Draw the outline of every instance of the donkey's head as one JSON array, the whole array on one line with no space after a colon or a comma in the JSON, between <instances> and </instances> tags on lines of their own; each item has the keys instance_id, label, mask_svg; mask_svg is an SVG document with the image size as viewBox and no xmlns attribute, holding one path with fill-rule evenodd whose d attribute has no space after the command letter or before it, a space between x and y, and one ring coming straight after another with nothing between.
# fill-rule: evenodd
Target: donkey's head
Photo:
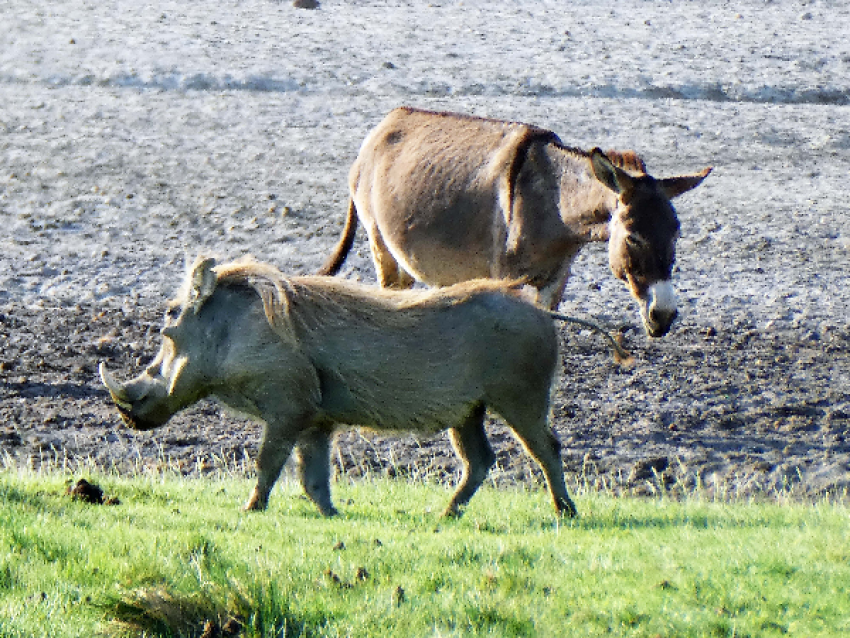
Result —
<instances>
[{"instance_id":1,"label":"donkey's head","mask_svg":"<svg viewBox=\"0 0 850 638\"><path fill-rule=\"evenodd\" d=\"M698 186L712 169L707 167L701 174L660 179L644 174L632 174L614 165L600 149L591 151L591 165L596 178L619 197L617 207L611 216L609 232L609 265L615 276L625 282L634 298L638 300L645 330L652 338L666 335L677 315L676 299L671 281L675 255L675 246L680 227L678 219L670 200Z\"/></svg>"}]
</instances>

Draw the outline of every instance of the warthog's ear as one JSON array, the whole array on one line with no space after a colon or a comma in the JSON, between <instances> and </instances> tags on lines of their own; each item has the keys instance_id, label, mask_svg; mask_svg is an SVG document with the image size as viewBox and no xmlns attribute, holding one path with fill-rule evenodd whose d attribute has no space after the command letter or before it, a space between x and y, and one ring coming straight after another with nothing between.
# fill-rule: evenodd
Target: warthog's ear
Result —
<instances>
[{"instance_id":1,"label":"warthog's ear","mask_svg":"<svg viewBox=\"0 0 850 638\"><path fill-rule=\"evenodd\" d=\"M656 181L668 199L672 199L698 186L708 175L712 171L712 167L708 167L698 174L661 179Z\"/></svg>"},{"instance_id":2,"label":"warthog's ear","mask_svg":"<svg viewBox=\"0 0 850 638\"><path fill-rule=\"evenodd\" d=\"M199 310L215 289L217 281L217 276L213 270L216 263L214 258L202 258L198 257L193 265L190 277L191 281L191 285L187 301L196 314Z\"/></svg>"},{"instance_id":3,"label":"warthog's ear","mask_svg":"<svg viewBox=\"0 0 850 638\"><path fill-rule=\"evenodd\" d=\"M618 194L630 191L634 186L634 180L627 172L614 165L605 154L602 150L597 147L592 150L590 155L591 167L596 178L609 189Z\"/></svg>"}]
</instances>

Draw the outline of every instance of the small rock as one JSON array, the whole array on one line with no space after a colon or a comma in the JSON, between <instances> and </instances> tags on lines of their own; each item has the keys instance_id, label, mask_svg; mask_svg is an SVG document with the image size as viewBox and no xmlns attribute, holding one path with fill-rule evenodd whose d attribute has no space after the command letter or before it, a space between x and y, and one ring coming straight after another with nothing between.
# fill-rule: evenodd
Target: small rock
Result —
<instances>
[{"instance_id":1,"label":"small rock","mask_svg":"<svg viewBox=\"0 0 850 638\"><path fill-rule=\"evenodd\" d=\"M669 466L669 461L667 457L658 457L656 458L644 459L637 462L632 471L630 478L633 481L639 481L651 479L657 475L663 473Z\"/></svg>"},{"instance_id":2,"label":"small rock","mask_svg":"<svg viewBox=\"0 0 850 638\"><path fill-rule=\"evenodd\" d=\"M297 8L306 9L317 9L321 6L318 0L293 0L293 7Z\"/></svg>"},{"instance_id":3,"label":"small rock","mask_svg":"<svg viewBox=\"0 0 850 638\"><path fill-rule=\"evenodd\" d=\"M244 622L243 624L242 620L235 617L231 617L227 622L225 622L221 629L224 636L237 636L242 633Z\"/></svg>"}]
</instances>

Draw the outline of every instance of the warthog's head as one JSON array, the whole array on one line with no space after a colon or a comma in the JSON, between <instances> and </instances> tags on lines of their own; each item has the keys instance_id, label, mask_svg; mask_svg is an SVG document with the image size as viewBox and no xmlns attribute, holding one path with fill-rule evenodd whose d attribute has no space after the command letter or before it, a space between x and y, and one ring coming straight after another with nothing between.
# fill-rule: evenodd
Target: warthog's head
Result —
<instances>
[{"instance_id":1,"label":"warthog's head","mask_svg":"<svg viewBox=\"0 0 850 638\"><path fill-rule=\"evenodd\" d=\"M618 195L618 204L609 224L609 265L614 275L625 283L633 297L639 302L642 321L647 334L652 337L661 337L668 333L678 313L675 293L672 284L672 273L675 260L675 248L680 228L679 221L670 200L698 186L712 169L708 168L699 174L661 179L656 179L646 174L638 175L632 174L611 163L601 150L595 148L591 154L591 163L596 178Z\"/></svg>"},{"instance_id":2,"label":"warthog's head","mask_svg":"<svg viewBox=\"0 0 850 638\"><path fill-rule=\"evenodd\" d=\"M216 286L216 276L212 269L214 262L212 258L196 261L183 292L177 300L170 303L162 330L163 342L158 355L142 374L130 381L123 383L116 380L103 363L99 367L101 378L124 421L133 429L148 430L164 425L175 413L197 401L210 393L207 361L216 322L200 316L202 308Z\"/></svg>"},{"instance_id":3,"label":"warthog's head","mask_svg":"<svg viewBox=\"0 0 850 638\"><path fill-rule=\"evenodd\" d=\"M169 405L168 385L164 377L152 368L148 368L143 374L129 382L123 383L116 380L102 361L99 368L101 378L125 423L133 429L142 430L150 430L165 424L178 409L172 409Z\"/></svg>"}]
</instances>

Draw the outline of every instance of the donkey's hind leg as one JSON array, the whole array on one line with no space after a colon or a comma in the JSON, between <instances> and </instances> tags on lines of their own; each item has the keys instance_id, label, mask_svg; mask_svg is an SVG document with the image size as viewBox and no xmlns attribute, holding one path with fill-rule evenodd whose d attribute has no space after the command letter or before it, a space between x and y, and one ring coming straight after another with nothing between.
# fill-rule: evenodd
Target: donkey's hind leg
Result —
<instances>
[{"instance_id":1,"label":"donkey's hind leg","mask_svg":"<svg viewBox=\"0 0 850 638\"><path fill-rule=\"evenodd\" d=\"M412 287L415 282L414 278L404 270L390 251L377 228L367 228L372 256L376 269L379 282L382 288L406 289Z\"/></svg>"},{"instance_id":2,"label":"donkey's hind leg","mask_svg":"<svg viewBox=\"0 0 850 638\"><path fill-rule=\"evenodd\" d=\"M461 509L471 498L485 480L489 470L495 463L496 458L487 438L484 426L485 406L479 403L461 425L450 430L450 437L456 452L463 464L463 475L449 504L443 513L443 517L453 517L461 515Z\"/></svg>"}]
</instances>

